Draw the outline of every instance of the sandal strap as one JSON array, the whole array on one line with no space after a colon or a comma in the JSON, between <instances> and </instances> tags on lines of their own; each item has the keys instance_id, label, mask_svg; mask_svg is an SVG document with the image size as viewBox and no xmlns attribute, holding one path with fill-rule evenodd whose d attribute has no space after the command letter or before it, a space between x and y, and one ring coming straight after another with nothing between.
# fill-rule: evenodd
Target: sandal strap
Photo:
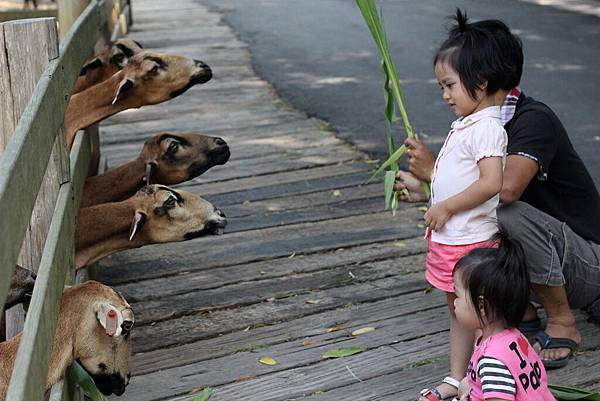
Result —
<instances>
[{"instance_id":1,"label":"sandal strap","mask_svg":"<svg viewBox=\"0 0 600 401\"><path fill-rule=\"evenodd\" d=\"M460 385L460 381L452 377L448 376L444 378L442 382L454 387L458 390L458 389Z\"/></svg>"},{"instance_id":2,"label":"sandal strap","mask_svg":"<svg viewBox=\"0 0 600 401\"><path fill-rule=\"evenodd\" d=\"M441 394L437 388L434 388L430 389L425 389L421 390L420 395L420 396L425 398L431 401L443 401Z\"/></svg>"}]
</instances>

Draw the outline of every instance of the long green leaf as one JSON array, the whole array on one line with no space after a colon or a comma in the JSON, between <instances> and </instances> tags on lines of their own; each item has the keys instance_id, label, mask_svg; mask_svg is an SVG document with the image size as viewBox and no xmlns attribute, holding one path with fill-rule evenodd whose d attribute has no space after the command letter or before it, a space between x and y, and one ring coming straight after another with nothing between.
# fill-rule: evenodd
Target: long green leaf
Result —
<instances>
[{"instance_id":1,"label":"long green leaf","mask_svg":"<svg viewBox=\"0 0 600 401\"><path fill-rule=\"evenodd\" d=\"M384 180L385 205L385 208L388 209L391 207L393 208L392 202L394 196L394 192L393 188L395 180L395 171L390 170L386 172Z\"/></svg>"},{"instance_id":2,"label":"long green leaf","mask_svg":"<svg viewBox=\"0 0 600 401\"><path fill-rule=\"evenodd\" d=\"M83 368L79 363L75 362L71 365L76 378L79 385L83 390L86 396L93 401L108 401L97 388L92 378Z\"/></svg>"},{"instance_id":3,"label":"long green leaf","mask_svg":"<svg viewBox=\"0 0 600 401\"><path fill-rule=\"evenodd\" d=\"M371 181L375 175L379 174L388 167L393 171L397 171L397 160L404 152L403 150L398 156L398 151L403 147L395 149L394 142L391 133L391 127L395 119L395 109L391 98L393 97L397 106L400 111L406 132L409 137L414 137L415 135L408 118L401 90L399 81L393 61L389 53L385 28L383 21L383 12L378 12L376 7L375 0L356 0L356 3L370 31L382 57L382 69L384 73L384 92L386 97L385 114L388 127L388 133L387 138L389 157L377 170L367 183ZM429 186L426 182L422 182L423 191L428 198L430 195L430 190ZM389 198L386 196L386 203ZM397 194L395 198L397 202Z\"/></svg>"},{"instance_id":4,"label":"long green leaf","mask_svg":"<svg viewBox=\"0 0 600 401\"><path fill-rule=\"evenodd\" d=\"M600 401L600 393L593 393L586 390L571 387L549 384L548 386L550 390L556 399L558 401L582 400L591 401Z\"/></svg>"},{"instance_id":5,"label":"long green leaf","mask_svg":"<svg viewBox=\"0 0 600 401\"><path fill-rule=\"evenodd\" d=\"M367 184L371 182L376 176L382 172L387 168L394 163L406 152L406 148L405 145L402 145L382 164L379 167L366 182Z\"/></svg>"}]
</instances>

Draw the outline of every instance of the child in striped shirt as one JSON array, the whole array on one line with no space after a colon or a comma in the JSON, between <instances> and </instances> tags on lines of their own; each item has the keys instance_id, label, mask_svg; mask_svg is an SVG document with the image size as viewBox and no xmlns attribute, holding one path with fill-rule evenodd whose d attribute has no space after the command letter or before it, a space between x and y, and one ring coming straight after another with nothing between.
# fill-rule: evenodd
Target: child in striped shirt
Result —
<instances>
[{"instance_id":1,"label":"child in striped shirt","mask_svg":"<svg viewBox=\"0 0 600 401\"><path fill-rule=\"evenodd\" d=\"M456 298L454 305L457 319L465 328L482 330L482 336L478 338L467 371L467 378L470 389L467 393L461 395L461 400L479 401L497 401L504 400L527 401L551 401L555 400L547 386L547 375L540 358L524 336L516 328L525 312L530 295L528 274L522 249L519 244L511 240L501 231L497 236L498 247L475 249L459 260L454 269L454 283Z\"/></svg>"}]
</instances>

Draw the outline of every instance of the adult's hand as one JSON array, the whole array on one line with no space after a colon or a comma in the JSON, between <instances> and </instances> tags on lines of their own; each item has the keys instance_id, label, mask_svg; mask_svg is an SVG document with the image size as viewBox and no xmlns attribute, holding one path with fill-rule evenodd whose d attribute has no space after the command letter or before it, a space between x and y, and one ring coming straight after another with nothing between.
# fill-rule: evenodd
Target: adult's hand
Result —
<instances>
[{"instance_id":1,"label":"adult's hand","mask_svg":"<svg viewBox=\"0 0 600 401\"><path fill-rule=\"evenodd\" d=\"M401 170L396 172L396 183L394 186L395 191L399 192L399 200L406 202L418 202L427 201L428 199L424 194L422 185L418 178L413 175L412 173ZM410 196L407 196L403 190L404 189L408 190Z\"/></svg>"},{"instance_id":2,"label":"adult's hand","mask_svg":"<svg viewBox=\"0 0 600 401\"><path fill-rule=\"evenodd\" d=\"M413 138L408 138L403 142L407 150L409 171L420 180L428 182L431 180L431 174L433 170L436 158L429 148L420 141L417 136Z\"/></svg>"}]
</instances>

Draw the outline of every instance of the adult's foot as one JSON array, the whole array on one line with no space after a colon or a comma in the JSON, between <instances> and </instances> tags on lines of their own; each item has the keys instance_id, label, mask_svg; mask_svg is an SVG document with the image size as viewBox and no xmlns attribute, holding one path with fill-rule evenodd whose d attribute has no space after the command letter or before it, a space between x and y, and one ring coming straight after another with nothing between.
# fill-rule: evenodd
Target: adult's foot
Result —
<instances>
[{"instance_id":1,"label":"adult's foot","mask_svg":"<svg viewBox=\"0 0 600 401\"><path fill-rule=\"evenodd\" d=\"M571 315L572 316L559 318L561 317L548 318L548 319L545 331L550 337L557 338L564 338L569 339L580 345L581 341L581 336L576 327L575 317ZM540 357L541 361L554 361L568 357L572 352L572 350L568 348L562 348L542 349L542 345L540 343L536 342L533 347Z\"/></svg>"}]
</instances>

